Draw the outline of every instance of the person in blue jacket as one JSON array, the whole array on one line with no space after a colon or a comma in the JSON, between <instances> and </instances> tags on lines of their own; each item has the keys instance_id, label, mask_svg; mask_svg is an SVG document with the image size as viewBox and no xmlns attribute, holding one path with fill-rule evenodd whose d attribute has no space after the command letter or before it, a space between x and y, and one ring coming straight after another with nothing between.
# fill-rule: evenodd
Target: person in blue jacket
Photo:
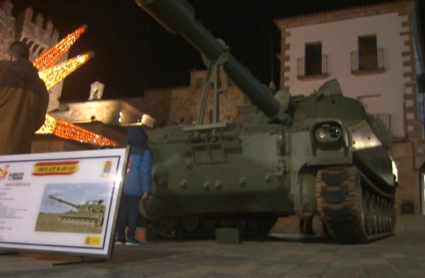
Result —
<instances>
[{"instance_id":1,"label":"person in blue jacket","mask_svg":"<svg viewBox=\"0 0 425 278\"><path fill-rule=\"evenodd\" d=\"M152 164L151 153L148 147L148 136L142 126L137 126L135 127L131 127L128 132L128 142L130 149L129 161L127 169L127 175L124 184L122 197L120 203L117 224L118 239L117 244L138 245L139 243L135 237L135 233L136 229L139 210L139 203L141 199L146 199L151 189L151 172ZM127 241L125 241L125 230L128 223Z\"/></svg>"}]
</instances>

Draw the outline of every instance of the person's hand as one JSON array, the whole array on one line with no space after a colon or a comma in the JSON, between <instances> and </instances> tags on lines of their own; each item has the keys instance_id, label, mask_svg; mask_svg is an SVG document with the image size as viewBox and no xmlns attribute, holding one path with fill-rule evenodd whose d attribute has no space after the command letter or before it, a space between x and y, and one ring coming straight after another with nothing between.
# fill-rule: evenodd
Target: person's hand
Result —
<instances>
[{"instance_id":1,"label":"person's hand","mask_svg":"<svg viewBox=\"0 0 425 278\"><path fill-rule=\"evenodd\" d=\"M147 199L149 194L147 193L149 192L144 192L142 198L142 200L146 200Z\"/></svg>"}]
</instances>

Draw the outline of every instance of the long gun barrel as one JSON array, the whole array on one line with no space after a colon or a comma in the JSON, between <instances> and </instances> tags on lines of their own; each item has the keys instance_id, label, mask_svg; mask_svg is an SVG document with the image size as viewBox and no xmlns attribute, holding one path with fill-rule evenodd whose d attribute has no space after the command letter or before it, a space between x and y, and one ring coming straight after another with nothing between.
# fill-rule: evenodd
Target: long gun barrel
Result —
<instances>
[{"instance_id":1,"label":"long gun barrel","mask_svg":"<svg viewBox=\"0 0 425 278\"><path fill-rule=\"evenodd\" d=\"M49 195L49 198L53 199L59 202L64 203L70 206L74 207L78 209L79 207L79 205L76 205L72 203L65 201L59 198L57 198L51 195Z\"/></svg>"},{"instance_id":2,"label":"long gun barrel","mask_svg":"<svg viewBox=\"0 0 425 278\"><path fill-rule=\"evenodd\" d=\"M223 47L209 31L196 19L193 7L185 0L136 0L137 4L160 23L166 29L172 33L179 33L191 44L209 60L214 60L220 57L224 51ZM252 103L258 107L264 114L271 118L276 117L279 113L281 106L275 98L268 93L266 88L242 65L229 53L227 62L222 66L233 82L248 96Z\"/></svg>"}]
</instances>

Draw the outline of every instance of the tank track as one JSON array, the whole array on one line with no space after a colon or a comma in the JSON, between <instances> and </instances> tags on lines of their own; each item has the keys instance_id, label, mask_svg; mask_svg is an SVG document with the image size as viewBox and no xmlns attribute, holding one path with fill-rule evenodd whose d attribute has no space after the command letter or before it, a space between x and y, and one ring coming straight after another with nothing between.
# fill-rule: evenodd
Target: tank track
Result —
<instances>
[{"instance_id":1,"label":"tank track","mask_svg":"<svg viewBox=\"0 0 425 278\"><path fill-rule=\"evenodd\" d=\"M382 191L369 180L356 166L340 168L319 170L316 177L316 194L318 210L330 233L338 243L365 243L383 238L394 234L396 222L396 205L395 194L386 193Z\"/></svg>"},{"instance_id":2,"label":"tank track","mask_svg":"<svg viewBox=\"0 0 425 278\"><path fill-rule=\"evenodd\" d=\"M80 219L64 217L59 217L59 221L62 223L67 224L81 226L92 226L90 227L100 226L102 223L96 219Z\"/></svg>"},{"instance_id":3,"label":"tank track","mask_svg":"<svg viewBox=\"0 0 425 278\"><path fill-rule=\"evenodd\" d=\"M154 227L158 231L159 235L165 238L177 238L181 239L188 238L196 238L215 237L215 228L240 228L243 236L262 236L267 235L274 226L277 221L277 217L267 215L255 216L233 216L229 215L224 217L204 217L182 218L164 218L153 222L149 221L148 224Z\"/></svg>"}]
</instances>

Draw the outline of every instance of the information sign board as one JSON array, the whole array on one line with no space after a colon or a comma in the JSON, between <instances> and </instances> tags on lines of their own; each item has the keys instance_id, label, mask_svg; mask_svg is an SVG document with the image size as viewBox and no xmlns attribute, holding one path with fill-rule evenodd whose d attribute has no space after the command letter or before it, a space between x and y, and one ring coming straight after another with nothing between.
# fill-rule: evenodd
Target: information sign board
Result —
<instances>
[{"instance_id":1,"label":"information sign board","mask_svg":"<svg viewBox=\"0 0 425 278\"><path fill-rule=\"evenodd\" d=\"M115 225L127 163L128 152L126 148L52 153L4 156L0 156L0 247L8 250L63 254L84 257L94 257L107 258L111 256L115 231Z\"/></svg>"}]
</instances>

